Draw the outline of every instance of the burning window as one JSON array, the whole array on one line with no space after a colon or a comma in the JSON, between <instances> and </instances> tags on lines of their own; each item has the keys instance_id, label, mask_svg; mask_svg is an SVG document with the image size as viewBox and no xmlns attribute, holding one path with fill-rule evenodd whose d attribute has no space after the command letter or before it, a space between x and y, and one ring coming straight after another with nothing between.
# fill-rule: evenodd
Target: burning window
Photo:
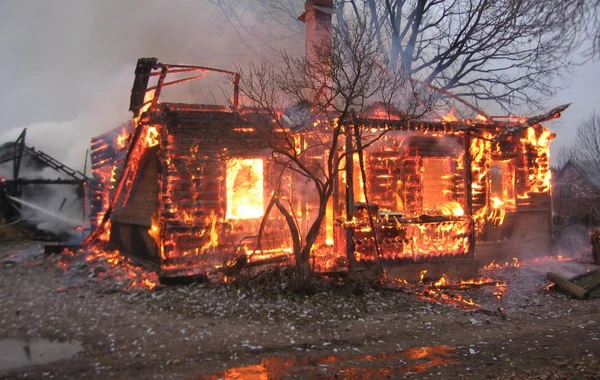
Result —
<instances>
[{"instance_id":1,"label":"burning window","mask_svg":"<svg viewBox=\"0 0 600 380\"><path fill-rule=\"evenodd\" d=\"M515 192L515 173L510 159L505 161L493 161L490 165L489 175L490 187L490 197L492 208L501 208L507 211L516 211Z\"/></svg>"},{"instance_id":2,"label":"burning window","mask_svg":"<svg viewBox=\"0 0 600 380\"><path fill-rule=\"evenodd\" d=\"M430 157L423 158L422 171L422 188L423 210L432 210L443 206L452 199L448 196L451 194L452 184L451 159L448 157Z\"/></svg>"},{"instance_id":3,"label":"burning window","mask_svg":"<svg viewBox=\"0 0 600 380\"><path fill-rule=\"evenodd\" d=\"M227 199L227 206L226 217L229 219L246 219L259 218L263 216L264 212L263 177L263 159L248 159L234 158L227 161L227 175L226 179Z\"/></svg>"}]
</instances>

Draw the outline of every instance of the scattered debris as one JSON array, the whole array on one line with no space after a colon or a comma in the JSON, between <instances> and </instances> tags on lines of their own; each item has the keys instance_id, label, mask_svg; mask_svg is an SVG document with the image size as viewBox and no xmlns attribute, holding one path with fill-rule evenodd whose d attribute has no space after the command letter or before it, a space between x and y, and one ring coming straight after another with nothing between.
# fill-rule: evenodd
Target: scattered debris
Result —
<instances>
[{"instance_id":1,"label":"scattered debris","mask_svg":"<svg viewBox=\"0 0 600 380\"><path fill-rule=\"evenodd\" d=\"M69 251L73 252L78 250L84 247L80 244L63 244L59 242L58 243L52 244L48 244L44 246L44 253L47 254L54 254L61 253L66 250Z\"/></svg>"}]
</instances>

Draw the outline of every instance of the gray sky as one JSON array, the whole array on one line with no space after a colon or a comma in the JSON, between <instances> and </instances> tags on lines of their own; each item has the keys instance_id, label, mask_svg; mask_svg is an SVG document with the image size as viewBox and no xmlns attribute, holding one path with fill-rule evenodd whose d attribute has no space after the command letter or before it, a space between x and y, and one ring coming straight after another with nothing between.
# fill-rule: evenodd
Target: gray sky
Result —
<instances>
[{"instance_id":1,"label":"gray sky","mask_svg":"<svg viewBox=\"0 0 600 380\"><path fill-rule=\"evenodd\" d=\"M218 64L223 62L213 57L218 48L214 36L203 38L211 18L201 0L156 1L80 0L2 0L0 4L0 47L5 65L0 77L5 89L0 96L3 111L0 115L0 122L2 126L53 120L69 120L76 116L98 89L103 87L122 70L135 64L136 59L142 56L155 56L183 61L200 60Z\"/></svg>"},{"instance_id":2,"label":"gray sky","mask_svg":"<svg viewBox=\"0 0 600 380\"><path fill-rule=\"evenodd\" d=\"M561 104L572 103L570 107L566 110L558 121L550 125L557 136L551 146L551 153L556 152L559 147L570 144L573 138L578 124L585 119L587 119L594 110L600 113L600 61L590 62L585 65L578 68L572 81L571 86L560 91L556 97L547 102L550 108Z\"/></svg>"},{"instance_id":3,"label":"gray sky","mask_svg":"<svg viewBox=\"0 0 600 380\"><path fill-rule=\"evenodd\" d=\"M0 143L13 139L24 127L28 127L27 143L80 170L83 165L83 158L91 137L117 126L132 116L127 110L135 62L140 57L156 56L161 62L192 64L230 69L256 59L246 47L241 45L207 0L0 0L0 55L2 59L0 103ZM571 102L572 106L564 114L561 123L555 128L558 135L554 147L568 142L577 122L589 116L598 103L597 91L600 87L600 63L595 62L579 69L571 88L565 90L547 103L549 109L560 104ZM298 41L298 47L303 48L303 41Z\"/></svg>"}]
</instances>

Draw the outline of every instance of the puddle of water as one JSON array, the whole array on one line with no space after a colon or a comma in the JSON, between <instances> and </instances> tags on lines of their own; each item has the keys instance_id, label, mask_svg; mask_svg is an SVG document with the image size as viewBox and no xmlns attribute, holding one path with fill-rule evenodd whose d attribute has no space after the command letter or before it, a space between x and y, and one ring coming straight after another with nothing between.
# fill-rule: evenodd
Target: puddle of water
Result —
<instances>
[{"instance_id":1,"label":"puddle of water","mask_svg":"<svg viewBox=\"0 0 600 380\"><path fill-rule=\"evenodd\" d=\"M53 341L42 339L21 340L17 339L2 339L0 342L0 371L19 368L32 365L44 364L63 359L68 359L83 351L81 343L77 341L63 342Z\"/></svg>"},{"instance_id":2,"label":"puddle of water","mask_svg":"<svg viewBox=\"0 0 600 380\"><path fill-rule=\"evenodd\" d=\"M394 352L368 355L310 357L306 356L290 357L273 356L265 359L258 364L241 367L230 368L217 374L199 377L198 380L232 379L242 380L261 379L277 380L287 377L299 376L303 378L315 378L339 376L348 379L385 379L402 374L420 373L439 366L454 365L458 363L453 360L455 347L443 346L425 346Z\"/></svg>"}]
</instances>

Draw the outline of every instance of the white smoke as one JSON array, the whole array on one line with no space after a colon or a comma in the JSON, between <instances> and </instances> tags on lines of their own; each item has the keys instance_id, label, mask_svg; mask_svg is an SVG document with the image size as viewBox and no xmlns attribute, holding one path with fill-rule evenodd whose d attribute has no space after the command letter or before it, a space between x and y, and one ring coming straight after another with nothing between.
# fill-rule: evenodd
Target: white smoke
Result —
<instances>
[{"instance_id":1,"label":"white smoke","mask_svg":"<svg viewBox=\"0 0 600 380\"><path fill-rule=\"evenodd\" d=\"M124 105L128 104L129 92L132 81L133 65L132 66L118 70L115 75L108 79L102 88L98 89L87 101L74 119L66 121L50 121L34 123L26 127L27 129L25 141L26 145L49 155L75 170L83 171L86 151L90 146L91 138L119 125L124 121L131 117ZM0 142L14 141L23 130L23 127L14 127L0 135Z\"/></svg>"},{"instance_id":2,"label":"white smoke","mask_svg":"<svg viewBox=\"0 0 600 380\"><path fill-rule=\"evenodd\" d=\"M275 49L270 57L264 54L257 55L255 47L263 37L259 32L243 35L246 41L241 41L239 35L224 19L224 15L208 0L183 0L169 1L153 0L117 2L100 2L68 0L56 0L49 2L24 2L17 0L5 0L0 5L0 50L7 53L0 76L3 90L0 94L0 144L16 138L24 127L28 127L27 143L49 154L68 165L81 169L85 151L89 146L89 138L112 129L131 118L128 108L136 61L141 57L156 57L163 63L199 65L235 71L237 65L243 67L250 61L278 60L281 54ZM304 51L304 42L300 34L299 41L285 41L288 45L281 47L293 51ZM277 34L272 24L266 32ZM204 88L195 88L194 92L203 92ZM208 91L209 103L213 95ZM220 93L218 87L213 93Z\"/></svg>"},{"instance_id":3,"label":"white smoke","mask_svg":"<svg viewBox=\"0 0 600 380\"><path fill-rule=\"evenodd\" d=\"M124 2L67 0L28 2L17 0L5 0L0 3L0 49L4 54L3 68L0 72L0 144L15 140L26 127L26 145L45 153L73 169L83 172L91 138L115 128L132 117L128 109L136 62L139 57L157 57L160 62L206 66L235 71L236 66L244 66L250 61L270 60L266 55L258 55L255 47L262 36L259 32L241 34L248 41L241 41L239 33L228 25L223 14L208 0L133 0ZM71 185L45 186L41 193L46 196L23 195L23 199L63 217L81 220L82 211L74 204L77 197ZM52 216L23 207L25 217L39 222L42 228L53 229L61 224ZM66 175L46 170L32 170L23 164L20 177L28 179L37 178L55 179ZM189 88L193 95L208 98L208 103L221 90L208 91L202 87ZM285 49L303 52L304 42L301 35L298 41L288 40ZM12 179L11 163L0 166L0 175ZM273 63L280 57L276 48L271 57ZM266 32L278 35L271 24Z\"/></svg>"}]
</instances>

